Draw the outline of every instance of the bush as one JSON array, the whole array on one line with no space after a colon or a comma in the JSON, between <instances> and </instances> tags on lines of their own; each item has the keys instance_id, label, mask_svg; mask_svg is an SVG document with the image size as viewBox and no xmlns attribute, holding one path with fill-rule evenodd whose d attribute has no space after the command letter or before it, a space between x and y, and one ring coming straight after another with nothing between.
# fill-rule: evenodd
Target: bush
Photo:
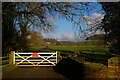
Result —
<instances>
[{"instance_id":1,"label":"bush","mask_svg":"<svg viewBox=\"0 0 120 80\"><path fill-rule=\"evenodd\" d=\"M108 60L108 65L117 66L119 66L120 64L120 57L113 57L109 59Z\"/></svg>"},{"instance_id":2,"label":"bush","mask_svg":"<svg viewBox=\"0 0 120 80\"><path fill-rule=\"evenodd\" d=\"M61 59L62 61L62 57L59 51L57 51L57 64Z\"/></svg>"}]
</instances>

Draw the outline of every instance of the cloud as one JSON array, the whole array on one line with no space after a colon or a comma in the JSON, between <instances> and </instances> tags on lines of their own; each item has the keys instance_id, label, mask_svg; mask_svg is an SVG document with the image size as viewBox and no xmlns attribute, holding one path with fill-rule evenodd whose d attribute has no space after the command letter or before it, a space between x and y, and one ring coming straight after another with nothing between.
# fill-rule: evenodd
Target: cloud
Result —
<instances>
[{"instance_id":1,"label":"cloud","mask_svg":"<svg viewBox=\"0 0 120 80\"><path fill-rule=\"evenodd\" d=\"M92 16L94 18L101 19L99 20L103 19L103 15L99 13L93 13Z\"/></svg>"},{"instance_id":2,"label":"cloud","mask_svg":"<svg viewBox=\"0 0 120 80\"><path fill-rule=\"evenodd\" d=\"M105 16L99 13L94 13L90 16L84 16L87 20L87 24L89 27L93 27L97 24L101 23L101 22L104 17Z\"/></svg>"},{"instance_id":3,"label":"cloud","mask_svg":"<svg viewBox=\"0 0 120 80\"><path fill-rule=\"evenodd\" d=\"M76 41L74 35L72 34L65 33L60 35L55 34L57 35L53 34L45 34L43 35L45 39L46 38L53 38L58 40L59 41Z\"/></svg>"},{"instance_id":4,"label":"cloud","mask_svg":"<svg viewBox=\"0 0 120 80\"><path fill-rule=\"evenodd\" d=\"M97 25L98 26L101 24L102 20L104 17L104 15L99 13L94 13L89 16L84 16L86 20L86 22L88 26L88 30L89 30L87 35L90 36L96 34L104 34L104 31L103 31L99 29L96 30L96 26L98 29Z\"/></svg>"},{"instance_id":5,"label":"cloud","mask_svg":"<svg viewBox=\"0 0 120 80\"><path fill-rule=\"evenodd\" d=\"M57 35L53 37L59 41L75 41L75 39L74 35L66 33L65 33L61 35Z\"/></svg>"},{"instance_id":6,"label":"cloud","mask_svg":"<svg viewBox=\"0 0 120 80\"><path fill-rule=\"evenodd\" d=\"M62 35L61 36L61 40L66 41L75 41L74 35L66 33Z\"/></svg>"}]
</instances>

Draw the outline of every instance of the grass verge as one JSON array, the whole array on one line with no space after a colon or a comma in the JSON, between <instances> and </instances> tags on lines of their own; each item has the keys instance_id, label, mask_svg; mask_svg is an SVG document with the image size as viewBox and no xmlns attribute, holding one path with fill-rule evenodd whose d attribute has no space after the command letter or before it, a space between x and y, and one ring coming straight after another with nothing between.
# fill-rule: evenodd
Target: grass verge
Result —
<instances>
[{"instance_id":1,"label":"grass verge","mask_svg":"<svg viewBox=\"0 0 120 80\"><path fill-rule=\"evenodd\" d=\"M4 74L13 70L17 68L15 65L13 65L5 64L7 65L3 65L2 68L2 74Z\"/></svg>"}]
</instances>

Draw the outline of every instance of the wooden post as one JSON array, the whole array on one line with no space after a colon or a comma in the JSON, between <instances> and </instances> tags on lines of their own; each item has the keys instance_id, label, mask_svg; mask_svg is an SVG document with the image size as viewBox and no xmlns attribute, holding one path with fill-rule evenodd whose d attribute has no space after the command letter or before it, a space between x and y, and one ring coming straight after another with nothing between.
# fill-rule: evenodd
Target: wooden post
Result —
<instances>
[{"instance_id":1,"label":"wooden post","mask_svg":"<svg viewBox=\"0 0 120 80\"><path fill-rule=\"evenodd\" d=\"M57 50L56 53L56 65L57 63L57 57L58 59L57 54Z\"/></svg>"},{"instance_id":2,"label":"wooden post","mask_svg":"<svg viewBox=\"0 0 120 80\"><path fill-rule=\"evenodd\" d=\"M9 65L11 65L15 64L14 59L15 61L14 57L15 58L14 54L15 56L15 51L11 51L11 53L9 55Z\"/></svg>"}]
</instances>

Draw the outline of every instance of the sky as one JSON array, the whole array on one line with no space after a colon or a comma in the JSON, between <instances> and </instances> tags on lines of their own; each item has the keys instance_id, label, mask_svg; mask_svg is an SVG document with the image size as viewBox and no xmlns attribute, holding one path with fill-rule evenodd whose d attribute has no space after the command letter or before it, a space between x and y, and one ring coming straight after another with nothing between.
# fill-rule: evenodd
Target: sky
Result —
<instances>
[{"instance_id":1,"label":"sky","mask_svg":"<svg viewBox=\"0 0 120 80\"><path fill-rule=\"evenodd\" d=\"M74 25L70 22L64 19L59 18L58 17L54 23L54 25L56 25L57 26L54 32L44 33L43 34L44 38L54 38L58 40L59 41L76 41L73 29L74 27ZM88 23L87 21L88 25L94 25L96 21L100 21L100 23L104 16L104 12L100 9L102 8L100 4L96 2L92 2L91 5L94 7L91 8L90 6L90 11L88 12L84 12L84 16L88 19L89 19ZM99 31L94 34L98 34L101 32ZM82 39L78 41L82 41L85 39L80 38ZM85 25L81 25L84 27L85 27ZM90 31L89 33L91 33ZM89 26L88 27L89 29Z\"/></svg>"}]
</instances>

